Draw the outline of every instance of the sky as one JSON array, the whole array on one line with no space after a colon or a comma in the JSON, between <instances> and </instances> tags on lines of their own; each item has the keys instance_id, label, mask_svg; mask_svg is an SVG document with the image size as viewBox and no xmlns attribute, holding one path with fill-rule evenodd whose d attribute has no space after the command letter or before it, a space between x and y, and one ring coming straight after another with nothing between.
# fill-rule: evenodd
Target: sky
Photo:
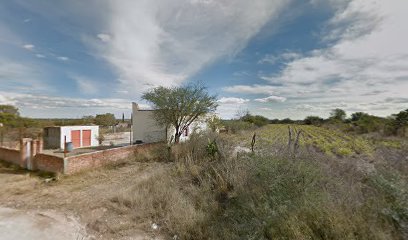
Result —
<instances>
[{"instance_id":1,"label":"sky","mask_svg":"<svg viewBox=\"0 0 408 240\"><path fill-rule=\"evenodd\" d=\"M386 116L408 108L408 5L408 0L251 0L87 0L52 1L48 0L16 0L12 1L0 0L0 104L11 104L17 106L23 116L39 118L75 118L109 112L121 117L123 112L129 118L131 111L131 102L137 102L143 107L148 108L148 104L139 98L143 93L157 86L180 86L192 83L199 83L207 87L209 92L218 96L218 114L223 118L233 118L239 113L247 110L253 114L261 114L271 119L282 118L302 119L311 115L327 117L334 108L344 109L348 114L360 111L381 116Z\"/></svg>"}]
</instances>

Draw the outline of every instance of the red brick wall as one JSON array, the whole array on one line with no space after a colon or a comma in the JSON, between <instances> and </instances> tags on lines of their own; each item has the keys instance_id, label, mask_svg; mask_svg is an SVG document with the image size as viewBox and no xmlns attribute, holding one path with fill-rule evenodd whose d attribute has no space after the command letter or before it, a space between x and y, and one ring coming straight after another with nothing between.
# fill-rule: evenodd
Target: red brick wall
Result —
<instances>
[{"instance_id":1,"label":"red brick wall","mask_svg":"<svg viewBox=\"0 0 408 240\"><path fill-rule=\"evenodd\" d=\"M34 157L33 165L35 170L38 170L50 172L58 172L63 173L64 171L64 159L59 157L50 155L42 154L36 154Z\"/></svg>"},{"instance_id":2,"label":"red brick wall","mask_svg":"<svg viewBox=\"0 0 408 240\"><path fill-rule=\"evenodd\" d=\"M20 151L18 150L6 148L0 148L0 160L1 160L12 163L18 165L20 165L21 160Z\"/></svg>"},{"instance_id":3,"label":"red brick wall","mask_svg":"<svg viewBox=\"0 0 408 240\"><path fill-rule=\"evenodd\" d=\"M144 151L150 149L157 144L144 144L142 145L135 145L98 151L65 158L38 153L33 157L33 169L38 170L52 172L58 172L68 174L72 174L84 170L88 170L106 165L135 156L140 151ZM8 162L16 164L21 166L21 154L19 150L0 148L0 159Z\"/></svg>"},{"instance_id":4,"label":"red brick wall","mask_svg":"<svg viewBox=\"0 0 408 240\"><path fill-rule=\"evenodd\" d=\"M116 148L79 155L66 158L66 162L64 174L70 174L78 172L84 170L96 168L105 165L113 163L136 155L138 151L142 150L146 150L147 148L151 148L155 144L145 144L141 145L135 145Z\"/></svg>"}]
</instances>

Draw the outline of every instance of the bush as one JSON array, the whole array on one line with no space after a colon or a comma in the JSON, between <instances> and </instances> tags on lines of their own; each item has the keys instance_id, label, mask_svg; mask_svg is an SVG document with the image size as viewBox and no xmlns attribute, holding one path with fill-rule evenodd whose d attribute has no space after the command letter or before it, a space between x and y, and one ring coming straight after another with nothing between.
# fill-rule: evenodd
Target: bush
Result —
<instances>
[{"instance_id":1,"label":"bush","mask_svg":"<svg viewBox=\"0 0 408 240\"><path fill-rule=\"evenodd\" d=\"M248 122L237 120L224 120L223 123L229 133L237 133L241 131L252 129L254 127L253 124L252 124Z\"/></svg>"},{"instance_id":2,"label":"bush","mask_svg":"<svg viewBox=\"0 0 408 240\"><path fill-rule=\"evenodd\" d=\"M269 120L265 117L258 115L251 115L249 113L239 119L242 121L247 122L253 124L258 127L260 127L268 124L269 122Z\"/></svg>"},{"instance_id":3,"label":"bush","mask_svg":"<svg viewBox=\"0 0 408 240\"><path fill-rule=\"evenodd\" d=\"M181 239L374 239L404 239L408 230L407 195L406 187L408 183L406 178L398 177L399 172L384 170L369 175L359 172L355 159L348 161L321 155L305 155L290 159L281 152L275 151L263 151L259 154L241 154L237 157L231 155L234 146L212 134L191 134L191 140L173 147L175 165L168 171L160 173L157 177L141 183L125 192L120 193L112 200L116 205L117 209L126 212L134 212L136 218L147 218L160 225L170 237L176 235ZM220 157L218 161L212 161L211 155L207 154L209 150L209 140L216 144ZM340 151L344 155L348 155L348 151Z\"/></svg>"},{"instance_id":4,"label":"bush","mask_svg":"<svg viewBox=\"0 0 408 240\"><path fill-rule=\"evenodd\" d=\"M317 116L309 116L304 119L304 124L308 125L312 125L319 126L325 121L323 119Z\"/></svg>"}]
</instances>

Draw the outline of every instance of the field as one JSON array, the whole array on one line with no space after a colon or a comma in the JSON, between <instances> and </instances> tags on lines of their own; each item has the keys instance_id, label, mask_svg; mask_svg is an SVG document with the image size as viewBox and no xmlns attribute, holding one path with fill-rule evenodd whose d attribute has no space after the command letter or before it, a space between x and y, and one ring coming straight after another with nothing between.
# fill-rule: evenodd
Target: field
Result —
<instances>
[{"instance_id":1,"label":"field","mask_svg":"<svg viewBox=\"0 0 408 240\"><path fill-rule=\"evenodd\" d=\"M261 149L266 148L269 146L284 145L289 142L289 126L292 130L292 140L296 137L296 131L300 131L299 140L299 145L311 150L313 149L328 155L339 156L347 156L364 155L369 156L373 154L374 148L373 144L368 140L360 136L353 136L342 133L338 131L310 125L298 125L276 124L265 126L252 132L248 132L235 136L234 139L237 143L249 148L253 133L256 133L256 149Z\"/></svg>"},{"instance_id":2,"label":"field","mask_svg":"<svg viewBox=\"0 0 408 240\"><path fill-rule=\"evenodd\" d=\"M18 209L51 209L77 217L95 239L186 239L368 239L373 240L408 239L408 154L404 139L373 138L373 136L354 135L316 126L276 124L232 134L221 134L209 133L192 135L189 142L173 146L169 152L167 146L159 146L153 151L114 165L70 176L60 176L57 181L46 182L49 176L43 173L33 173L0 163L0 201L2 206ZM299 135L299 152L292 156L288 151L289 133L288 126L292 129L292 145L296 138L296 131L302 131ZM256 133L255 152L250 152L252 135Z\"/></svg>"}]
</instances>

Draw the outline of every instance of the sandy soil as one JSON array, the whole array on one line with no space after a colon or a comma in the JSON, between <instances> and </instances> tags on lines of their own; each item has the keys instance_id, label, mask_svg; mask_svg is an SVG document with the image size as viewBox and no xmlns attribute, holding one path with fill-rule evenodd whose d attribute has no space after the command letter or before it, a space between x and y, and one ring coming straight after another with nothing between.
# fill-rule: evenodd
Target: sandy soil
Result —
<instances>
[{"instance_id":1,"label":"sandy soil","mask_svg":"<svg viewBox=\"0 0 408 240\"><path fill-rule=\"evenodd\" d=\"M62 240L81 239L83 240L88 239L85 229L74 217L60 214L55 211L26 211L0 207L0 240L15 240L13 239L26 240L38 239L47 240Z\"/></svg>"},{"instance_id":2,"label":"sandy soil","mask_svg":"<svg viewBox=\"0 0 408 240\"><path fill-rule=\"evenodd\" d=\"M151 228L151 222L143 222L132 220L132 214L125 214L117 212L113 206L111 200L119 192L127 189L140 181L148 179L156 174L161 174L169 167L163 163L151 163L127 162L116 166L111 166L88 172L81 173L73 176L62 176L56 181L47 182L49 179L21 170L17 170L0 162L0 207L19 210L16 221L23 221L27 225L34 224L32 216L38 213L54 213L58 216L70 216L66 219L78 219L78 227L83 228L88 234L89 239L161 239L156 231ZM11 219L0 215L0 220Z\"/></svg>"}]
</instances>

